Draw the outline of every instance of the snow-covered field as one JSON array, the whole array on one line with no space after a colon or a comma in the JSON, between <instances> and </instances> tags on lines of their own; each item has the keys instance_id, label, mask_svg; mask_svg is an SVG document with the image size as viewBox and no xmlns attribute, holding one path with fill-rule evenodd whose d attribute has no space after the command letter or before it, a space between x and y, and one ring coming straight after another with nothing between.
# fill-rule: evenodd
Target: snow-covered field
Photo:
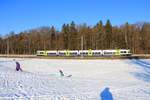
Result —
<instances>
[{"instance_id":1,"label":"snow-covered field","mask_svg":"<svg viewBox=\"0 0 150 100\"><path fill-rule=\"evenodd\" d=\"M150 100L150 60L133 60L135 59L129 60L95 60L61 59L56 60L48 59L34 59L30 58L22 59L20 58L16 59L21 65L23 72L15 72L15 63L12 58L0 58L0 100L100 100L101 97L100 94L106 87L109 87L110 91L112 94L114 100ZM59 71L60 69L63 70L65 75L73 75L70 77L61 77Z\"/></svg>"}]
</instances>

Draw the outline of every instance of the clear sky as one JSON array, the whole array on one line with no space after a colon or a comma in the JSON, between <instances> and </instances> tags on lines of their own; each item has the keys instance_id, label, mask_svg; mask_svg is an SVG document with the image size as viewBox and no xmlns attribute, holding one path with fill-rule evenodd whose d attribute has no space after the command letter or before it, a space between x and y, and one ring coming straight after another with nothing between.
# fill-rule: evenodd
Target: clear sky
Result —
<instances>
[{"instance_id":1,"label":"clear sky","mask_svg":"<svg viewBox=\"0 0 150 100\"><path fill-rule=\"evenodd\" d=\"M4 35L9 33L10 31L14 31L18 33L18 32L42 26L49 26L53 25L58 29L60 29L63 23L69 23L74 20L76 24L81 24L85 22L89 25L93 25L97 23L100 19L101 20L105 23L107 19L111 19L110 20L113 25L119 25L124 23L128 21L130 23L134 23L144 21L150 22L150 0L0 0L0 35Z\"/></svg>"}]
</instances>

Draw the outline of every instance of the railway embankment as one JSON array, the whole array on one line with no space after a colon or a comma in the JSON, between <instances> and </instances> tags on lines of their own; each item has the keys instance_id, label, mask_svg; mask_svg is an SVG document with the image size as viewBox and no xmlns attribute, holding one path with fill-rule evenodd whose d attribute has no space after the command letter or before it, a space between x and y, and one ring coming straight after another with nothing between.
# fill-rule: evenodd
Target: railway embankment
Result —
<instances>
[{"instance_id":1,"label":"railway embankment","mask_svg":"<svg viewBox=\"0 0 150 100\"><path fill-rule=\"evenodd\" d=\"M95 57L91 56L85 57L80 56L72 57L63 57L57 56L53 57L47 56L43 56L29 55L13 55L15 54L11 55L13 54L8 55L4 54L0 54L0 57L3 58L3 57L6 58L32 58L47 59L150 59L150 54L136 54L129 56L105 56Z\"/></svg>"}]
</instances>

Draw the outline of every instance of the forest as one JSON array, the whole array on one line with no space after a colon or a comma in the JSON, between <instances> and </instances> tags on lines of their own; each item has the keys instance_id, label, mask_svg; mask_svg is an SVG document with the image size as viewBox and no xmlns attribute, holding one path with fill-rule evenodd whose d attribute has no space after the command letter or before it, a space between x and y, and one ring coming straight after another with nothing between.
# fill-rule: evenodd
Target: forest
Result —
<instances>
[{"instance_id":1,"label":"forest","mask_svg":"<svg viewBox=\"0 0 150 100\"><path fill-rule=\"evenodd\" d=\"M101 49L99 50L110 49L130 49L132 53L137 54L149 54L150 52L150 23L146 22L141 22L133 24L130 24L127 22L124 24L117 26L113 26L110 21L111 20L107 20L105 24L101 21L92 26L85 23L81 24L76 24L73 20L71 23L63 24L61 29L60 30L56 30L55 26L51 26L41 27L29 30L23 31L19 33L11 32L5 36L0 36L0 54L35 54L37 50L79 50L83 49L86 50L90 49L95 50Z\"/></svg>"}]
</instances>

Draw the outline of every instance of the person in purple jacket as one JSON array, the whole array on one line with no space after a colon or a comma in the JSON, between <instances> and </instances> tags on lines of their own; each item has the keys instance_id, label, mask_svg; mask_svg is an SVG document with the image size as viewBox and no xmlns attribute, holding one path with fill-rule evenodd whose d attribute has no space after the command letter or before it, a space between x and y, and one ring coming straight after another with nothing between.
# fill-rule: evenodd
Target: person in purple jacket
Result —
<instances>
[{"instance_id":1,"label":"person in purple jacket","mask_svg":"<svg viewBox=\"0 0 150 100\"><path fill-rule=\"evenodd\" d=\"M20 68L20 63L19 62L14 60L16 64L16 71L22 71L21 66Z\"/></svg>"}]
</instances>

